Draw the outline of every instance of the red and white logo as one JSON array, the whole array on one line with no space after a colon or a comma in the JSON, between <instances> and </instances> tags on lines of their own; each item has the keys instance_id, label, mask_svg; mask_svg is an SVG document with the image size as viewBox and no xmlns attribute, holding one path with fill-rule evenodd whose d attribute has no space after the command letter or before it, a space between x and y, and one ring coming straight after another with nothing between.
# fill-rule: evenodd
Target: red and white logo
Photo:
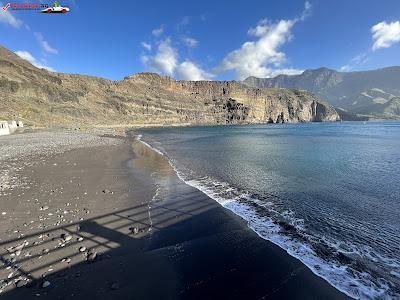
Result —
<instances>
[{"instance_id":1,"label":"red and white logo","mask_svg":"<svg viewBox=\"0 0 400 300\"><path fill-rule=\"evenodd\" d=\"M3 8L2 6L3 11L5 11L10 7L10 3L7 3Z\"/></svg>"},{"instance_id":2,"label":"red and white logo","mask_svg":"<svg viewBox=\"0 0 400 300\"><path fill-rule=\"evenodd\" d=\"M56 1L55 1L52 7L48 7L42 10L41 12L44 13L62 13L64 14L70 11L69 7L65 6L60 6L58 2Z\"/></svg>"}]
</instances>

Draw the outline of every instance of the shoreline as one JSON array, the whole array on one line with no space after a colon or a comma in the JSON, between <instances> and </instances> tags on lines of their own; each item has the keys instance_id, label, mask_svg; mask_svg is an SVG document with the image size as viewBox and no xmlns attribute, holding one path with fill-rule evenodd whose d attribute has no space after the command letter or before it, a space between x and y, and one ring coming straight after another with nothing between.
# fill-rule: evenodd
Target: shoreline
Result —
<instances>
[{"instance_id":1,"label":"shoreline","mask_svg":"<svg viewBox=\"0 0 400 300\"><path fill-rule=\"evenodd\" d=\"M349 297L351 297L351 295L347 293L347 291L339 288L332 284L329 278L324 277L317 273L315 269L312 268L302 261L298 256L293 253L289 253L283 246L267 238L257 231L257 229L250 225L245 217L236 211L232 208L224 206L221 202L216 199L202 187L184 179L183 177L176 168L170 159L162 152L148 143L142 140L142 134L137 134L136 140L140 142L147 147L158 154L162 156L166 159L178 178L185 184L194 188L219 204L221 208L230 212L236 217L240 218L242 222L262 239L269 242L283 250L290 256L298 260L307 267L318 277L324 280L329 283L332 287L341 292L345 294ZM228 126L235 125L233 124L228 124Z\"/></svg>"},{"instance_id":2,"label":"shoreline","mask_svg":"<svg viewBox=\"0 0 400 300\"><path fill-rule=\"evenodd\" d=\"M281 239L275 240L270 238L257 228L256 224L252 220L252 214L247 212L248 208L244 207L241 209L236 206L229 205L235 200L222 199L211 190L195 180L186 180L173 163L168 157L168 155L162 152L142 139L142 134L137 134L136 140L142 143L142 144L166 159L178 178L184 183L194 188L219 204L224 209L232 213L235 217L239 217L244 224L262 239L269 242L283 250L290 256L298 260L314 274L328 283L337 290L352 298L352 295L345 289L335 285L334 280L326 274L319 274L317 269L312 266L312 263L308 264L303 260L308 260L303 258L296 253L290 250L290 246L286 245L286 242L279 241ZM323 265L316 256L314 263L320 266ZM269 230L271 230L271 225L268 225Z\"/></svg>"},{"instance_id":3,"label":"shoreline","mask_svg":"<svg viewBox=\"0 0 400 300\"><path fill-rule=\"evenodd\" d=\"M14 207L3 219L0 225L9 228L9 237L0 236L2 248L14 247L27 240L18 256L14 250L15 263L33 279L17 289L18 281L12 283L9 289L0 294L4 299L28 298L37 295L50 299L72 295L76 298L94 297L101 299L130 298L149 299L252 298L256 299L303 298L343 299L347 297L311 272L307 267L277 246L257 236L240 217L227 210L203 193L181 181L164 157L140 143L133 143L133 152L128 138L122 145L101 147L74 149L42 159L37 164L24 166L27 181L35 182L27 189L15 188L4 196ZM73 216L74 222L67 218L64 227L53 222L58 208L65 207L66 198L78 212L68 212L66 216ZM21 224L27 209L31 209L35 222L49 225L45 228L30 230ZM0 269L1 279L10 273L3 264ZM12 253L2 250L2 257L9 259ZM73 237L59 240L66 231ZM18 233L12 232L15 225L20 225ZM37 205L30 202L36 198L42 203ZM33 238L37 239L41 234L40 243L34 244ZM38 220L46 213L48 220ZM80 252L81 242L87 248ZM45 281L51 282L49 286L43 287Z\"/></svg>"}]
</instances>

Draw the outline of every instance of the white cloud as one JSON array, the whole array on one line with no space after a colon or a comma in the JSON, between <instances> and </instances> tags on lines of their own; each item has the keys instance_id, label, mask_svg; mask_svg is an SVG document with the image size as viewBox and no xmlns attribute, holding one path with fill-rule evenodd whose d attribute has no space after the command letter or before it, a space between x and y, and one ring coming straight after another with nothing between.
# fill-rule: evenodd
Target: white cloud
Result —
<instances>
[{"instance_id":1,"label":"white cloud","mask_svg":"<svg viewBox=\"0 0 400 300\"><path fill-rule=\"evenodd\" d=\"M46 41L41 33L35 32L34 34L40 45L42 49L43 50L48 53L54 54L58 54L58 50L50 46L48 42Z\"/></svg>"},{"instance_id":2,"label":"white cloud","mask_svg":"<svg viewBox=\"0 0 400 300\"><path fill-rule=\"evenodd\" d=\"M297 69L291 68L284 68L282 69L275 69L270 71L269 77L275 77L279 75L298 75L304 72L304 70Z\"/></svg>"},{"instance_id":3,"label":"white cloud","mask_svg":"<svg viewBox=\"0 0 400 300\"><path fill-rule=\"evenodd\" d=\"M271 76L272 71L271 67L267 67L270 65L278 66L285 61L285 54L278 51L279 47L281 46L291 38L291 29L294 24L294 22L290 20L282 20L275 24L271 24L266 20L262 20L256 27L249 30L249 34L259 38L257 41L247 41L240 48L233 51L227 55L216 69L217 73L234 70L238 79L244 79L249 76L266 77Z\"/></svg>"},{"instance_id":4,"label":"white cloud","mask_svg":"<svg viewBox=\"0 0 400 300\"><path fill-rule=\"evenodd\" d=\"M256 27L249 29L248 34L259 39L255 41L246 41L240 48L230 52L214 70L217 73L233 70L236 74L236 78L242 80L249 76L266 77L274 76L274 74L288 72L288 70L298 73L302 71L294 69L277 69L280 65L286 61L285 53L279 51L280 47L292 38L291 29L298 21L303 20L309 15L311 8L310 2L306 2L304 10L300 17L297 17L291 20L281 20L276 23L272 23L266 19L261 20Z\"/></svg>"},{"instance_id":5,"label":"white cloud","mask_svg":"<svg viewBox=\"0 0 400 300\"><path fill-rule=\"evenodd\" d=\"M359 54L350 60L348 64L342 66L339 70L345 72L353 70L356 67L365 64L370 58L371 50L374 51L384 48L389 48L394 44L400 42L400 21L388 23L384 21L375 25L371 28L372 38L374 43L370 49L366 51Z\"/></svg>"},{"instance_id":6,"label":"white cloud","mask_svg":"<svg viewBox=\"0 0 400 300\"><path fill-rule=\"evenodd\" d=\"M190 23L190 19L192 19L188 16L184 16L181 21L178 25L179 26L185 26L189 24Z\"/></svg>"},{"instance_id":7,"label":"white cloud","mask_svg":"<svg viewBox=\"0 0 400 300\"><path fill-rule=\"evenodd\" d=\"M306 0L304 9L300 17L300 20L303 21L311 15L312 6L310 2Z\"/></svg>"},{"instance_id":8,"label":"white cloud","mask_svg":"<svg viewBox=\"0 0 400 300\"><path fill-rule=\"evenodd\" d=\"M348 64L346 65L344 65L340 67L340 71L345 72L347 72L351 70L353 68Z\"/></svg>"},{"instance_id":9,"label":"white cloud","mask_svg":"<svg viewBox=\"0 0 400 300\"><path fill-rule=\"evenodd\" d=\"M157 50L157 53L153 56L149 56L143 55L141 58L142 62L157 72L172 75L174 72L178 62L178 54L176 49L171 46L171 42L169 38L168 38L159 43Z\"/></svg>"},{"instance_id":10,"label":"white cloud","mask_svg":"<svg viewBox=\"0 0 400 300\"><path fill-rule=\"evenodd\" d=\"M400 21L388 23L384 21L374 25L371 29L372 36L374 43L371 49L376 50L382 48L388 48L394 44L400 42Z\"/></svg>"},{"instance_id":11,"label":"white cloud","mask_svg":"<svg viewBox=\"0 0 400 300\"><path fill-rule=\"evenodd\" d=\"M369 52L363 52L352 58L348 64L344 65L340 68L340 71L347 72L352 70L356 67L365 63L369 60L368 53Z\"/></svg>"},{"instance_id":12,"label":"white cloud","mask_svg":"<svg viewBox=\"0 0 400 300\"><path fill-rule=\"evenodd\" d=\"M0 15L0 22L4 23L11 26L15 28L20 28L23 23L23 22L14 16L9 10L9 9L5 11L2 9L1 8ZM0 1L0 6L3 7L3 5Z\"/></svg>"},{"instance_id":13,"label":"white cloud","mask_svg":"<svg viewBox=\"0 0 400 300\"><path fill-rule=\"evenodd\" d=\"M157 37L161 36L164 31L164 29L162 25L161 27L153 29L152 32L153 35Z\"/></svg>"},{"instance_id":14,"label":"white cloud","mask_svg":"<svg viewBox=\"0 0 400 300\"><path fill-rule=\"evenodd\" d=\"M189 37L184 37L182 40L185 45L190 48L193 48L197 46L198 42L196 39Z\"/></svg>"},{"instance_id":15,"label":"white cloud","mask_svg":"<svg viewBox=\"0 0 400 300\"><path fill-rule=\"evenodd\" d=\"M26 60L36 67L38 68L42 68L52 72L54 72L56 71L52 68L41 63L35 58L27 51L15 51L16 54L23 59Z\"/></svg>"},{"instance_id":16,"label":"white cloud","mask_svg":"<svg viewBox=\"0 0 400 300\"><path fill-rule=\"evenodd\" d=\"M147 49L145 50L151 51L152 47L151 44L144 42L141 43L141 44L143 48Z\"/></svg>"},{"instance_id":17,"label":"white cloud","mask_svg":"<svg viewBox=\"0 0 400 300\"><path fill-rule=\"evenodd\" d=\"M206 72L194 63L188 60L187 60L183 62L177 67L177 74L180 79L187 80L197 81L202 80L209 80L212 76L212 75Z\"/></svg>"}]
</instances>

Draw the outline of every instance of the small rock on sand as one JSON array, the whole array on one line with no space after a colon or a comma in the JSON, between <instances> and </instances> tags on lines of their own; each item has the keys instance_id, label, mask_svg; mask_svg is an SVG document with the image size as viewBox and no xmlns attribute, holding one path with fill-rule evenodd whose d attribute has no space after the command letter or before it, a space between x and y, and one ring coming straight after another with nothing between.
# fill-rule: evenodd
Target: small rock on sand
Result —
<instances>
[{"instance_id":1,"label":"small rock on sand","mask_svg":"<svg viewBox=\"0 0 400 300\"><path fill-rule=\"evenodd\" d=\"M80 253L81 252L85 252L86 251L86 247L83 246L79 248Z\"/></svg>"},{"instance_id":2,"label":"small rock on sand","mask_svg":"<svg viewBox=\"0 0 400 300\"><path fill-rule=\"evenodd\" d=\"M111 289L114 290L118 290L120 287L119 283L114 283L111 285Z\"/></svg>"},{"instance_id":3,"label":"small rock on sand","mask_svg":"<svg viewBox=\"0 0 400 300\"><path fill-rule=\"evenodd\" d=\"M88 254L87 257L87 261L90 262L94 262L96 260L97 256L97 252L92 252Z\"/></svg>"},{"instance_id":4,"label":"small rock on sand","mask_svg":"<svg viewBox=\"0 0 400 300\"><path fill-rule=\"evenodd\" d=\"M42 288L46 288L50 286L52 284L48 281L44 281L42 285Z\"/></svg>"},{"instance_id":5,"label":"small rock on sand","mask_svg":"<svg viewBox=\"0 0 400 300\"><path fill-rule=\"evenodd\" d=\"M129 230L130 230L132 234L138 234L139 232L139 228L135 227L130 227Z\"/></svg>"},{"instance_id":6,"label":"small rock on sand","mask_svg":"<svg viewBox=\"0 0 400 300\"><path fill-rule=\"evenodd\" d=\"M61 237L62 240L66 242L70 241L72 238L73 237L69 234L62 234Z\"/></svg>"},{"instance_id":7,"label":"small rock on sand","mask_svg":"<svg viewBox=\"0 0 400 300\"><path fill-rule=\"evenodd\" d=\"M19 280L15 283L17 288L20 288L27 285L27 281L22 279L20 280Z\"/></svg>"}]
</instances>

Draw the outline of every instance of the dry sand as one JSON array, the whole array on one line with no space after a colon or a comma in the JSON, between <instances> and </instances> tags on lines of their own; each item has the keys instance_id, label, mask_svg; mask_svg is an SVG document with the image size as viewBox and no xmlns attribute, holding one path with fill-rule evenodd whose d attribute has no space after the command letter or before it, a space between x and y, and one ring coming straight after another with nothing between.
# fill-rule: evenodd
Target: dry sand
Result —
<instances>
[{"instance_id":1,"label":"dry sand","mask_svg":"<svg viewBox=\"0 0 400 300\"><path fill-rule=\"evenodd\" d=\"M260 238L240 219L197 190L180 181L165 158L138 142L132 143L132 139L119 137L102 137L72 132L41 132L0 137L0 287L2 299L28 299L34 297L53 299L75 298L80 299L264 299L340 299L346 297L316 276L301 263L276 246Z\"/></svg>"}]
</instances>

